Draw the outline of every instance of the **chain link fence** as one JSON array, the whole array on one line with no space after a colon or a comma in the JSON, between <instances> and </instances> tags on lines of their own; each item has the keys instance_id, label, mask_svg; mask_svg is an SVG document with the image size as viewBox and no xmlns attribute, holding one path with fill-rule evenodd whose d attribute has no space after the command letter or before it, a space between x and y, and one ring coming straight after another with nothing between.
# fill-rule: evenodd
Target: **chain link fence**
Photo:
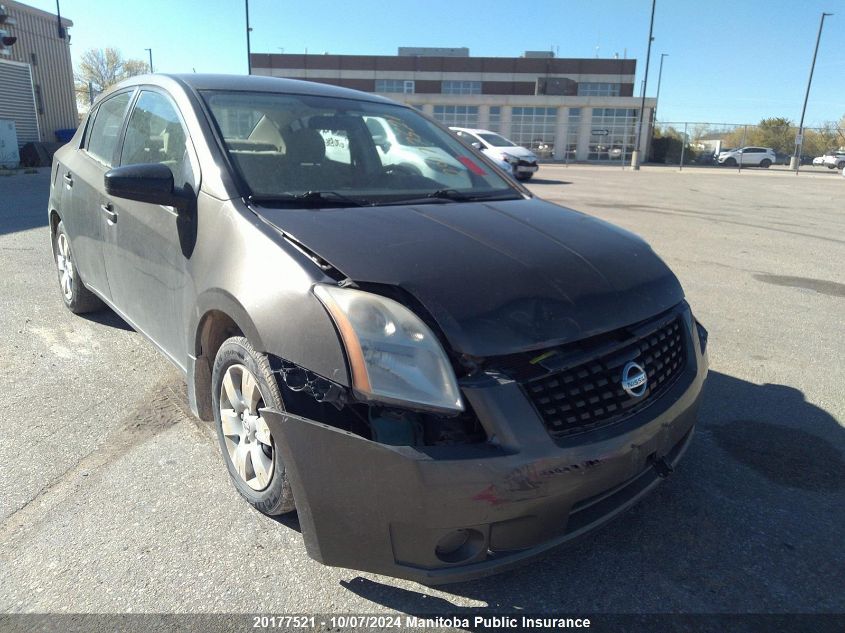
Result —
<instances>
[{"instance_id":1,"label":"chain link fence","mask_svg":"<svg viewBox=\"0 0 845 633\"><path fill-rule=\"evenodd\" d=\"M782 120L775 119L759 124L730 124L703 122L658 122L654 125L648 162L683 167L694 166L719 165L719 153L745 148L755 149L762 148L774 150L773 165L789 165L800 141L800 166L814 166L813 161L827 153L845 149L845 128L840 124L832 123L819 127L803 128L803 138L798 138L798 127ZM753 151L730 154L722 163L739 168L759 165L762 158L753 156ZM815 167L824 167L816 163Z\"/></svg>"}]
</instances>

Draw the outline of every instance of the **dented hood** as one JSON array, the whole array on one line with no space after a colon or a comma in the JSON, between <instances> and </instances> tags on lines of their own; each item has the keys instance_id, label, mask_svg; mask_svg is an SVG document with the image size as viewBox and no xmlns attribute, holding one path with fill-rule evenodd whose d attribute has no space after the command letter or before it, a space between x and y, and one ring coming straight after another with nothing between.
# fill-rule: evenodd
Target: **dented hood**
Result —
<instances>
[{"instance_id":1,"label":"dented hood","mask_svg":"<svg viewBox=\"0 0 845 633\"><path fill-rule=\"evenodd\" d=\"M509 201L370 207L339 209L254 209L267 221L306 246L355 281L395 285L413 295L432 315L455 351L477 356L503 355L569 342L647 319L680 302L684 294L676 277L641 238L596 218L534 198Z\"/></svg>"}]
</instances>

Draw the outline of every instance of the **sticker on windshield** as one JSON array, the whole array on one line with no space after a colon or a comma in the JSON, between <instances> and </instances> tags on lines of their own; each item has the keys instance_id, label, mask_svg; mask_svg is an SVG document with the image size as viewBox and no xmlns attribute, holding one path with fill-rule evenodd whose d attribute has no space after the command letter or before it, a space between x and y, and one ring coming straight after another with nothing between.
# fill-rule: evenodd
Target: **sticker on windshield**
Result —
<instances>
[{"instance_id":1,"label":"sticker on windshield","mask_svg":"<svg viewBox=\"0 0 845 633\"><path fill-rule=\"evenodd\" d=\"M485 176L488 174L484 170L471 159L465 156L459 156L458 160L474 174L480 176Z\"/></svg>"}]
</instances>

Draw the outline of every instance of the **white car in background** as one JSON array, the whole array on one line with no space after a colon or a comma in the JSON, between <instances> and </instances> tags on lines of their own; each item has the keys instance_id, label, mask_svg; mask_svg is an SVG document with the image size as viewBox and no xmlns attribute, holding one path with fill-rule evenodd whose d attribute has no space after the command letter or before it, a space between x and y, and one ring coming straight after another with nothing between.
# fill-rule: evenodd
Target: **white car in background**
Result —
<instances>
[{"instance_id":1,"label":"white car in background","mask_svg":"<svg viewBox=\"0 0 845 633\"><path fill-rule=\"evenodd\" d=\"M450 127L458 136L481 151L508 171L518 180L528 180L538 171L537 156L531 151L518 145L496 133L488 130Z\"/></svg>"},{"instance_id":2,"label":"white car in background","mask_svg":"<svg viewBox=\"0 0 845 633\"><path fill-rule=\"evenodd\" d=\"M391 119L387 117L373 117L365 116L363 119L372 138L383 166L392 166L408 173L432 179L450 188L465 189L473 187L468 168L456 160L439 147L427 145L425 140L412 130L406 127L400 119ZM350 164L352 159L350 153L349 140L344 130L322 130L320 132L326 147L326 157L340 163Z\"/></svg>"},{"instance_id":3,"label":"white car in background","mask_svg":"<svg viewBox=\"0 0 845 633\"><path fill-rule=\"evenodd\" d=\"M402 122L398 119L390 121L383 117L365 117L364 121L374 141L383 165L392 165L435 180L450 187L460 189L471 188L472 183L468 169L440 148L426 145L424 140L411 129L403 126Z\"/></svg>"},{"instance_id":4,"label":"white car in background","mask_svg":"<svg viewBox=\"0 0 845 633\"><path fill-rule=\"evenodd\" d=\"M823 157L823 164L830 169L845 169L845 151L838 150L836 151L826 153Z\"/></svg>"},{"instance_id":5,"label":"white car in background","mask_svg":"<svg viewBox=\"0 0 845 633\"><path fill-rule=\"evenodd\" d=\"M814 167L823 166L824 164L824 156L818 156L813 159L812 164Z\"/></svg>"},{"instance_id":6,"label":"white car in background","mask_svg":"<svg viewBox=\"0 0 845 633\"><path fill-rule=\"evenodd\" d=\"M737 149L733 149L720 152L717 160L719 165L727 166L760 167L767 168L776 162L776 153L772 148L756 147L750 146Z\"/></svg>"}]
</instances>

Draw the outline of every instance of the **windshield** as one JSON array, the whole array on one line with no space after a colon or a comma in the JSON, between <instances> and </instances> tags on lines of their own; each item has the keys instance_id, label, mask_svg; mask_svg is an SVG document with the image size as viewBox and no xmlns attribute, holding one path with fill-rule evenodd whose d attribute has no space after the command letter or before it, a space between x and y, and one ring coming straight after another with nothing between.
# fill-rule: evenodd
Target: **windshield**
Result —
<instances>
[{"instance_id":1,"label":"windshield","mask_svg":"<svg viewBox=\"0 0 845 633\"><path fill-rule=\"evenodd\" d=\"M505 147L516 146L516 144L497 134L489 133L482 133L477 135L493 147Z\"/></svg>"},{"instance_id":2,"label":"windshield","mask_svg":"<svg viewBox=\"0 0 845 633\"><path fill-rule=\"evenodd\" d=\"M519 199L523 194L450 135L412 109L392 104L315 96L267 93L206 91L202 94L216 122L233 163L248 187L251 197L258 202L310 202L312 207L330 203L334 206L359 206L363 204L393 204L407 200L435 203L484 199Z\"/></svg>"}]
</instances>

